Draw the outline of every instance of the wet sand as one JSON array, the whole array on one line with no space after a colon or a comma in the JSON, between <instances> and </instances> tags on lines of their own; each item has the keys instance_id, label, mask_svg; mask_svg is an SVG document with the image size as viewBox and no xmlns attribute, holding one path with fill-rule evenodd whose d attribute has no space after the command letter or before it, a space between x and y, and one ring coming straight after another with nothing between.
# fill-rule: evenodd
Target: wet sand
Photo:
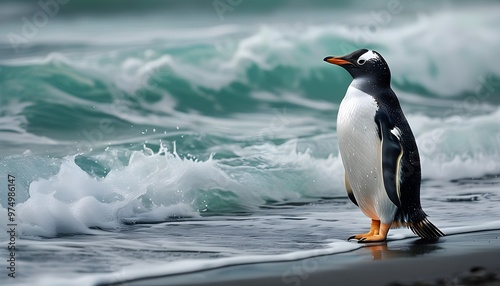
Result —
<instances>
[{"instance_id":1,"label":"wet sand","mask_svg":"<svg viewBox=\"0 0 500 286\"><path fill-rule=\"evenodd\" d=\"M386 243L369 245L355 251L311 258L292 262L262 263L232 266L193 273L149 278L126 282L121 285L198 285L223 286L236 285L240 286L249 285L269 286L274 285L372 285L500 285L500 230L450 235L436 241L424 241L414 238L391 241Z\"/></svg>"}]
</instances>

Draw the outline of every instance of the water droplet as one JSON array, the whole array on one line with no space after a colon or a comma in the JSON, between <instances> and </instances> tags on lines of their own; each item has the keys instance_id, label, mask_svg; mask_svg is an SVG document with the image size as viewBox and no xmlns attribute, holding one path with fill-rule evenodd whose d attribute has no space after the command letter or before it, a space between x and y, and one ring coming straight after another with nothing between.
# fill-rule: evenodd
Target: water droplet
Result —
<instances>
[{"instance_id":1,"label":"water droplet","mask_svg":"<svg viewBox=\"0 0 500 286\"><path fill-rule=\"evenodd\" d=\"M153 132L156 133L156 129L154 128L153 127Z\"/></svg>"},{"instance_id":2,"label":"water droplet","mask_svg":"<svg viewBox=\"0 0 500 286\"><path fill-rule=\"evenodd\" d=\"M179 130L179 126L177 126L176 129Z\"/></svg>"}]
</instances>

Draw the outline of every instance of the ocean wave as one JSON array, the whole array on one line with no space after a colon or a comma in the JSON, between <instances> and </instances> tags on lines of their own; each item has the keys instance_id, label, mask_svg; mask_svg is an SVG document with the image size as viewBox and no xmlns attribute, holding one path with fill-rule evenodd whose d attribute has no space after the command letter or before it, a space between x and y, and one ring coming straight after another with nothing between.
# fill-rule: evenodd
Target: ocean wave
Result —
<instances>
[{"instance_id":1,"label":"ocean wave","mask_svg":"<svg viewBox=\"0 0 500 286\"><path fill-rule=\"evenodd\" d=\"M209 148L213 153L205 159L198 159L195 155L178 156L175 142L171 151L161 145L157 152L145 146L143 151L122 150L111 148L96 154L66 156L61 159L39 159L35 165L20 170L24 175L28 192L24 198L19 197L17 209L22 236L42 236L51 237L67 233L93 233L95 228L108 230L119 228L125 223L161 222L173 218L252 213L269 204L284 204L312 199L346 197L343 185L343 166L337 150L336 137L331 134L301 139L291 139L282 144L265 143L243 146L231 143ZM499 151L500 142L471 140L464 143L456 139L457 134L467 134L468 138L481 137L496 140L500 138L489 137L492 130L497 130L498 112L489 115L470 119L468 123L457 125L448 121L438 122L442 128L431 129L428 125L438 125L435 121L429 119L423 124L415 126L415 132L425 131L417 138L421 151L423 179L444 182L462 178L481 177L491 174L500 174ZM12 159L21 167L26 160L33 162L35 156L27 154Z\"/></svg>"},{"instance_id":2,"label":"ocean wave","mask_svg":"<svg viewBox=\"0 0 500 286\"><path fill-rule=\"evenodd\" d=\"M339 158L315 159L307 152L301 153L296 150L296 142L279 146L261 145L261 153L255 158L247 156L238 164L234 164L234 159L215 159L211 156L205 161L180 157L175 150L171 152L161 148L157 154L147 147L142 151L133 151L127 163L123 165L117 158L105 160L103 154L99 155L101 168L107 168L108 172L101 177L95 177L90 170L93 166L78 165L76 156L68 156L61 160L58 172L54 175L45 175L34 180L27 187L30 195L19 201L16 210L22 236L39 236L50 237L67 233L93 233L93 228L106 229L119 228L123 223L148 222L161 222L170 218L189 217L210 214L249 213L269 203L296 201L306 197L334 197L343 196L340 190L343 178L330 175L340 171L341 165ZM258 150L241 149L243 153L254 153ZM254 165L251 161L261 161L262 165ZM110 152L111 156L116 156L117 152ZM29 156L24 160L31 160Z\"/></svg>"},{"instance_id":3,"label":"ocean wave","mask_svg":"<svg viewBox=\"0 0 500 286\"><path fill-rule=\"evenodd\" d=\"M25 144L55 145L59 143L45 136L41 136L30 133L26 129L28 122L27 118L21 113L24 109L33 104L30 102L19 102L16 99L5 106L0 106L0 143L12 146L20 143Z\"/></svg>"},{"instance_id":4,"label":"ocean wave","mask_svg":"<svg viewBox=\"0 0 500 286\"><path fill-rule=\"evenodd\" d=\"M158 41L158 31L154 30L143 33L145 46L116 46L87 53L53 53L44 58L4 60L6 72L12 72L11 65L22 66L27 70L36 69L36 65L46 67L47 79L51 73L60 77L50 85L57 86L66 81L78 85L89 85L99 89L99 79L106 93L113 95L112 87L131 96L161 97L168 94L181 110L188 100L196 99L221 108L226 112L232 111L230 95L244 101L251 102L251 93L295 94L302 98L339 103L345 90L339 87L348 85L350 79L323 62L323 57L330 54L343 54L355 49L365 47L379 49L391 65L395 87L403 91L415 91L424 99L445 97L464 98L478 93L482 87L498 93L500 69L491 59L496 57L496 47L500 45L498 38L494 36L498 33L498 6L480 6L475 7L459 6L451 11L442 10L422 15L415 21L409 21L392 25L392 20L372 30L365 30L371 22L345 25L334 23L284 25L277 23L265 23L261 25L225 24L201 28L206 37L200 37L199 29L178 31L162 30L163 38ZM497 103L496 97L490 96L483 101ZM178 39L180 35L191 35L191 39ZM99 46L99 39L91 38L98 43L86 43ZM10 89L7 84L5 91L8 97ZM16 74L30 77L27 72ZM57 39L65 38L58 33Z\"/></svg>"},{"instance_id":5,"label":"ocean wave","mask_svg":"<svg viewBox=\"0 0 500 286\"><path fill-rule=\"evenodd\" d=\"M493 112L476 116L458 115L440 118L433 118L420 115L410 116L409 120L414 129L421 157L423 169L423 177L429 179L441 179L448 180L471 177L482 177L488 175L500 175L500 124L500 108Z\"/></svg>"}]
</instances>

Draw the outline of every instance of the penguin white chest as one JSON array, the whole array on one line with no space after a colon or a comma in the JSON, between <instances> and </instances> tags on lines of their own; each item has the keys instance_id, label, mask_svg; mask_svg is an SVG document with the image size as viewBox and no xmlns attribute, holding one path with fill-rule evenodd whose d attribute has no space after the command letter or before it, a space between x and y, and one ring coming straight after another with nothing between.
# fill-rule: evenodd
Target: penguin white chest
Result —
<instances>
[{"instance_id":1,"label":"penguin white chest","mask_svg":"<svg viewBox=\"0 0 500 286\"><path fill-rule=\"evenodd\" d=\"M375 120L375 116L378 109L378 105L374 98L368 94L350 85L345 96L340 105L337 120L337 129L340 151L346 174L358 205L365 215L373 219L380 220L384 223L391 223L394 218L397 208L388 197L383 183L382 154L381 141L378 135L377 126Z\"/></svg>"}]
</instances>

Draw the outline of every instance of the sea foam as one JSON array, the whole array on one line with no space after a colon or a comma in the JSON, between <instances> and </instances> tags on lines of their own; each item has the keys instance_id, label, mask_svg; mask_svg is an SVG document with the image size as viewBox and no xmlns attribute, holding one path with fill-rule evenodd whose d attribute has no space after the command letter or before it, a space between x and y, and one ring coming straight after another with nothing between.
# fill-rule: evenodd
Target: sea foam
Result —
<instances>
[{"instance_id":1,"label":"sea foam","mask_svg":"<svg viewBox=\"0 0 500 286\"><path fill-rule=\"evenodd\" d=\"M234 160L215 160L212 155L204 161L179 156L175 150L169 151L161 147L157 154L147 147L142 151L133 151L126 165L115 164L106 176L101 178L84 171L75 161L75 156L67 156L61 161L57 174L43 178L38 178L29 184L29 196L23 201L18 201L17 210L21 236L38 236L53 237L61 234L84 233L95 233L95 229L117 229L124 223L147 222L161 222L170 218L189 217L196 217L205 213L224 213L253 211L269 202L283 202L299 200L304 197L336 197L345 195L341 190L342 178L330 175L339 172L342 167L339 158L331 156L326 159L314 159L308 151L304 153L297 151L296 141L280 146L262 145L259 152L255 147L242 149L236 152L246 157L242 165L237 165ZM262 161L262 166L244 165L245 161L249 164L256 161Z\"/></svg>"}]
</instances>

